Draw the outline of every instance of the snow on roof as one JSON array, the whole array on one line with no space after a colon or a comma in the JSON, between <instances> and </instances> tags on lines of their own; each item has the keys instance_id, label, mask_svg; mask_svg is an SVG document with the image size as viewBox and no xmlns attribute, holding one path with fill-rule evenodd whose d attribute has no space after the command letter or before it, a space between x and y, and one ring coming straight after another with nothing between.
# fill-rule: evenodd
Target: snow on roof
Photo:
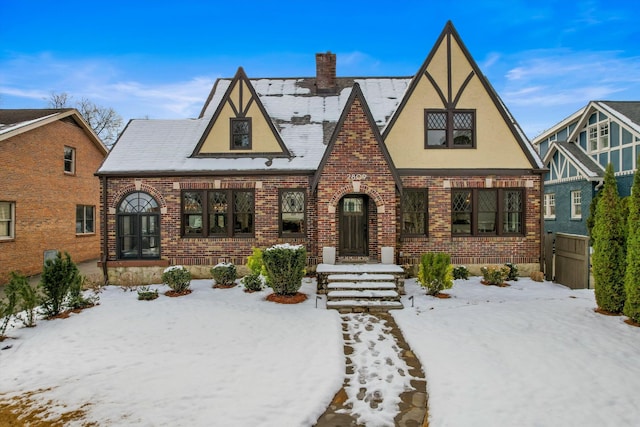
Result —
<instances>
[{"instance_id":1,"label":"snow on roof","mask_svg":"<svg viewBox=\"0 0 640 427\"><path fill-rule=\"evenodd\" d=\"M411 78L367 78L343 79L343 88L335 95L315 95L311 90L307 79L250 79L251 83L293 157L289 158L248 157L238 158L194 158L190 157L230 84L232 79L222 79L218 81L210 100L200 119L168 120L132 120L122 134L98 172L108 174L138 172L174 172L274 170L285 171L316 170L320 163L335 124L338 120L349 97L354 82L360 85L375 121L380 127L384 126L401 101Z\"/></svg>"},{"instance_id":2,"label":"snow on roof","mask_svg":"<svg viewBox=\"0 0 640 427\"><path fill-rule=\"evenodd\" d=\"M0 123L0 135L11 132L12 131L29 125L37 122L42 121L59 113L54 113L45 116L39 117L33 119L15 123Z\"/></svg>"}]
</instances>

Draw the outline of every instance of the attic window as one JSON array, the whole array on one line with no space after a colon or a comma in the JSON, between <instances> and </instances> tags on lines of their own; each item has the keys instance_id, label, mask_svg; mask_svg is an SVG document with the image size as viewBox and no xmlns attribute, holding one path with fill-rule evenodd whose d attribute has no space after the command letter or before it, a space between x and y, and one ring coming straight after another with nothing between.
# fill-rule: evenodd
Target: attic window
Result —
<instances>
[{"instance_id":1,"label":"attic window","mask_svg":"<svg viewBox=\"0 0 640 427\"><path fill-rule=\"evenodd\" d=\"M231 137L230 146L231 150L242 150L251 149L251 118L231 118Z\"/></svg>"},{"instance_id":2,"label":"attic window","mask_svg":"<svg viewBox=\"0 0 640 427\"><path fill-rule=\"evenodd\" d=\"M425 148L475 148L475 111L471 110L425 110Z\"/></svg>"}]
</instances>

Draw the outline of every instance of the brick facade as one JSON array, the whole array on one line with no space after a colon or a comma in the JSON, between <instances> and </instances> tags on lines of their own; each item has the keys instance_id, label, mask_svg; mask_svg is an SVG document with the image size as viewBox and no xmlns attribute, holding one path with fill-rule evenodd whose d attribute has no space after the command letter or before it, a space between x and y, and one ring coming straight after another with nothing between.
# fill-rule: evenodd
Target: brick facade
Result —
<instances>
[{"instance_id":1,"label":"brick facade","mask_svg":"<svg viewBox=\"0 0 640 427\"><path fill-rule=\"evenodd\" d=\"M9 138L0 142L0 182L0 201L15 202L15 232L13 240L0 240L0 284L6 282L12 270L27 275L39 274L42 270L44 251L55 250L69 253L75 262L98 259L100 255L99 236L100 182L94 174L106 155L90 140L85 131L72 121L63 119L55 121ZM90 234L76 234L76 205L95 206L95 232ZM64 173L64 146L75 148L75 174Z\"/></svg>"}]
</instances>

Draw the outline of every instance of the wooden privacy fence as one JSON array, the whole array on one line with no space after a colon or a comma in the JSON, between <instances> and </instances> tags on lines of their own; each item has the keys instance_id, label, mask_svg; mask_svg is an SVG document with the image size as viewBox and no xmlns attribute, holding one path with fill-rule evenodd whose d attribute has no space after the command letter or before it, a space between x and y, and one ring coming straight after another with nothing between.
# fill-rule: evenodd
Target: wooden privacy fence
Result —
<instances>
[{"instance_id":1,"label":"wooden privacy fence","mask_svg":"<svg viewBox=\"0 0 640 427\"><path fill-rule=\"evenodd\" d=\"M558 233L545 235L545 278L574 289L582 289L590 287L590 256L589 237L587 236Z\"/></svg>"}]
</instances>

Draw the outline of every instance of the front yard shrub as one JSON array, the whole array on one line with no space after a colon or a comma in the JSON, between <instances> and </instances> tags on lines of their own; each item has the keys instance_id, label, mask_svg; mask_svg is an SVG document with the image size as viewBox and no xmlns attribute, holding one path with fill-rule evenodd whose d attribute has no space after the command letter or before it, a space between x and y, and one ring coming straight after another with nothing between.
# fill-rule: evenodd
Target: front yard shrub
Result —
<instances>
[{"instance_id":1,"label":"front yard shrub","mask_svg":"<svg viewBox=\"0 0 640 427\"><path fill-rule=\"evenodd\" d=\"M69 308L74 309L82 309L93 306L98 302L99 298L96 292L91 296L85 296L83 290L85 286L86 280L85 276L81 276L80 280L70 286L69 293L69 297L68 304Z\"/></svg>"},{"instance_id":2,"label":"front yard shrub","mask_svg":"<svg viewBox=\"0 0 640 427\"><path fill-rule=\"evenodd\" d=\"M279 244L266 249L263 253L263 257L264 266L266 271L267 285L272 288L274 293L278 295L295 295L302 285L302 279L305 274L306 256L306 249L301 245Z\"/></svg>"},{"instance_id":3,"label":"front yard shrub","mask_svg":"<svg viewBox=\"0 0 640 427\"><path fill-rule=\"evenodd\" d=\"M509 268L509 271L506 280L509 281L517 281L518 279L518 268L516 264L510 263L506 263L505 266Z\"/></svg>"},{"instance_id":4,"label":"front yard shrub","mask_svg":"<svg viewBox=\"0 0 640 427\"><path fill-rule=\"evenodd\" d=\"M249 256L247 260L247 265L251 272L255 274L264 274L263 252L261 249L253 247L252 250L252 255Z\"/></svg>"},{"instance_id":5,"label":"front yard shrub","mask_svg":"<svg viewBox=\"0 0 640 427\"><path fill-rule=\"evenodd\" d=\"M8 289L7 292L17 292L16 309L17 312L16 317L27 327L36 327L36 316L37 308L40 303L37 287L32 286L26 276L11 272L11 278L9 287L14 289Z\"/></svg>"},{"instance_id":6,"label":"front yard shrub","mask_svg":"<svg viewBox=\"0 0 640 427\"><path fill-rule=\"evenodd\" d=\"M467 280L469 276L469 271L466 266L457 266L455 267L454 267L452 272L453 274L453 278L456 279L462 279Z\"/></svg>"},{"instance_id":7,"label":"front yard shrub","mask_svg":"<svg viewBox=\"0 0 640 427\"><path fill-rule=\"evenodd\" d=\"M241 279L241 282L247 291L253 292L262 290L263 284L263 279L261 274L252 272Z\"/></svg>"},{"instance_id":8,"label":"front yard shrub","mask_svg":"<svg viewBox=\"0 0 640 427\"><path fill-rule=\"evenodd\" d=\"M605 174L601 197L597 204L594 225L592 230L593 246L593 254L592 258L593 274L595 281L595 298L599 309L611 313L621 313L625 302L625 296L624 281L626 265L626 246L625 237L616 180L612 165L608 164Z\"/></svg>"},{"instance_id":9,"label":"front yard shrub","mask_svg":"<svg viewBox=\"0 0 640 427\"><path fill-rule=\"evenodd\" d=\"M237 278L237 270L235 265L231 263L220 263L211 268L211 273L217 285L228 287L234 285Z\"/></svg>"},{"instance_id":10,"label":"front yard shrub","mask_svg":"<svg viewBox=\"0 0 640 427\"><path fill-rule=\"evenodd\" d=\"M157 289L153 290L151 290L149 286L141 286L137 288L138 300L145 300L147 301L156 299L159 295Z\"/></svg>"},{"instance_id":11,"label":"front yard shrub","mask_svg":"<svg viewBox=\"0 0 640 427\"><path fill-rule=\"evenodd\" d=\"M480 269L483 276L483 283L490 285L502 285L506 280L508 276L510 271L509 267L505 265L501 266L497 265L491 265L487 266L484 266Z\"/></svg>"},{"instance_id":12,"label":"front yard shrub","mask_svg":"<svg viewBox=\"0 0 640 427\"><path fill-rule=\"evenodd\" d=\"M418 279L421 285L427 289L427 294L434 296L438 294L441 290L450 289L453 285L453 267L450 263L450 255L445 253L424 253L421 257L418 274Z\"/></svg>"},{"instance_id":13,"label":"front yard shrub","mask_svg":"<svg viewBox=\"0 0 640 427\"><path fill-rule=\"evenodd\" d=\"M626 270L624 279L625 295L625 302L623 308L623 313L636 323L640 323L640 169L637 169L634 175L634 179L628 205L629 209L629 213L627 225L628 229L627 240Z\"/></svg>"},{"instance_id":14,"label":"front yard shrub","mask_svg":"<svg viewBox=\"0 0 640 427\"><path fill-rule=\"evenodd\" d=\"M12 274L12 279L5 287L5 297L0 302L0 342L6 337L6 331L13 317L16 313L18 304L18 289L17 284L13 279L13 271Z\"/></svg>"},{"instance_id":15,"label":"front yard shrub","mask_svg":"<svg viewBox=\"0 0 640 427\"><path fill-rule=\"evenodd\" d=\"M544 280L544 273L540 271L535 271L537 272L533 272L530 274L530 278L534 281L539 282L543 282Z\"/></svg>"},{"instance_id":16,"label":"front yard shrub","mask_svg":"<svg viewBox=\"0 0 640 427\"><path fill-rule=\"evenodd\" d=\"M55 258L46 260L41 278L40 287L43 293L42 304L43 313L48 318L53 317L61 313L66 307L69 294L71 288L81 282L81 277L77 266L71 259L69 254L65 253L64 258L59 252Z\"/></svg>"},{"instance_id":17,"label":"front yard shrub","mask_svg":"<svg viewBox=\"0 0 640 427\"><path fill-rule=\"evenodd\" d=\"M163 283L167 284L174 292L183 292L189 289L191 279L191 275L189 271L181 265L175 265L166 268L163 273L161 278Z\"/></svg>"}]
</instances>

